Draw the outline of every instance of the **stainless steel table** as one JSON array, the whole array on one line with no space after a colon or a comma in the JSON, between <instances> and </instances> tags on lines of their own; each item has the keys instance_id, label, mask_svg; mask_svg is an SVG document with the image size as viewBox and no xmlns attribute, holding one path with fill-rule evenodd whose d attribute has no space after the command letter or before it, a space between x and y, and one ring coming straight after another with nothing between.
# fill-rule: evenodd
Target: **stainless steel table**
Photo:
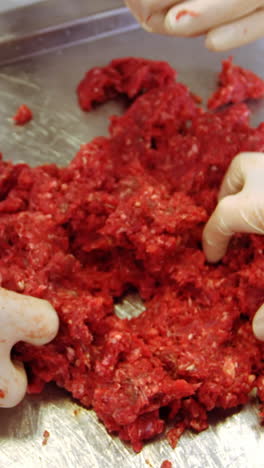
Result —
<instances>
[{"instance_id":1,"label":"stainless steel table","mask_svg":"<svg viewBox=\"0 0 264 468\"><path fill-rule=\"evenodd\" d=\"M94 4L90 9L79 0L74 5L79 8L74 10L73 2L65 2L66 7L60 17L54 18L54 11L58 13L58 2L49 2L36 5L14 14L7 14L0 19L0 29L4 31L0 46L0 106L1 112L0 149L6 159L26 162L35 165L48 162L55 162L60 165L66 164L74 155L80 144L89 140L94 136L107 133L107 116L120 110L112 102L89 114L82 113L76 102L75 87L84 72L92 66L105 64L114 57L137 56L169 61L179 72L179 78L205 99L214 88L221 59L227 55L213 54L204 49L202 39L175 39L150 35L140 30L125 9L116 9L102 14L104 1L98 2L98 13L94 15ZM164 459L170 460L175 468L264 468L263 450L264 439L263 430L258 424L256 406L254 402L240 413L230 414L226 419L213 421L209 430L198 435L187 433L182 437L176 450L172 450L165 440L149 443L138 456L128 447L115 438L109 436L92 411L81 409L64 392L50 386L42 396L27 397L18 408L10 410L0 410L0 468L85 468L111 468L119 466L123 468L159 467ZM263 75L264 61L264 41L231 52L237 63ZM34 113L34 120L27 126L21 128L13 126L11 118L18 106L23 103L29 104ZM254 124L264 119L264 103L257 103L252 105ZM25 23L19 28L22 16L31 27L31 33L25 38ZM49 431L50 436L46 445L42 445L44 430ZM125 311L134 309L129 299L122 307ZM109 1L110 7L119 6L119 0Z\"/></svg>"}]
</instances>

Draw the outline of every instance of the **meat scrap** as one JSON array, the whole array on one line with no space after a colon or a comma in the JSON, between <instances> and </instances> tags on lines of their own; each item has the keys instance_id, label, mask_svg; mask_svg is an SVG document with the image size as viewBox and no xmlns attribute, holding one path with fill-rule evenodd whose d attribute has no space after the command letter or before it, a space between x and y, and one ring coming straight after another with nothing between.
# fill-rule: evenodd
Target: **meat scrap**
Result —
<instances>
[{"instance_id":1,"label":"meat scrap","mask_svg":"<svg viewBox=\"0 0 264 468\"><path fill-rule=\"evenodd\" d=\"M109 137L99 137L83 146L68 166L60 168L53 164L36 167L0 161L0 275L2 287L49 300L60 316L60 330L53 342L40 348L20 342L13 353L30 369L28 393L40 393L47 382L52 381L64 388L86 408L93 408L108 430L133 446L135 451L140 451L144 443L169 430L167 436L173 447L186 429L199 432L208 428L208 413L215 408L232 408L249 402L249 394L254 387L259 388L259 398L263 402L264 363L263 358L264 345L256 340L252 333L251 322L255 312L264 301L264 283L263 266L264 236L235 235L223 261L216 266L206 264L201 245L202 230L217 202L217 195L222 178L233 157L240 151L264 151L264 124L254 129L249 125L247 105L241 103L213 113L202 110L184 85L174 82L174 71L166 64L138 59L119 59L105 68L90 71L79 89L81 105L87 109L124 91L133 101L123 115L111 119ZM128 320L117 318L114 306L131 288L138 291L145 305L145 310L139 317ZM94 88L97 74L100 78L98 83L99 95Z\"/></svg>"},{"instance_id":2,"label":"meat scrap","mask_svg":"<svg viewBox=\"0 0 264 468\"><path fill-rule=\"evenodd\" d=\"M249 99L258 99L264 96L264 80L259 77L251 71L233 64L233 59L230 57L222 62L222 70L219 76L219 87L208 100L208 109L216 109L227 104L239 103Z\"/></svg>"},{"instance_id":3,"label":"meat scrap","mask_svg":"<svg viewBox=\"0 0 264 468\"><path fill-rule=\"evenodd\" d=\"M24 125L31 121L33 117L33 114L30 108L26 105L21 105L18 109L16 113L13 118L14 121L16 125Z\"/></svg>"},{"instance_id":4,"label":"meat scrap","mask_svg":"<svg viewBox=\"0 0 264 468\"><path fill-rule=\"evenodd\" d=\"M172 468L172 463L170 461L166 460L161 464L161 468Z\"/></svg>"},{"instance_id":5,"label":"meat scrap","mask_svg":"<svg viewBox=\"0 0 264 468\"><path fill-rule=\"evenodd\" d=\"M129 99L133 99L137 96L151 89L164 86L174 82L177 73L165 62L157 62L145 59L137 58L123 58L111 61L109 65L105 67L97 67L87 72L85 76L78 86L77 91L80 105L83 110L91 110L95 105L115 98L119 95L126 95Z\"/></svg>"},{"instance_id":6,"label":"meat scrap","mask_svg":"<svg viewBox=\"0 0 264 468\"><path fill-rule=\"evenodd\" d=\"M43 446L47 445L49 437L50 437L50 435L49 431L45 430L43 433L43 439L42 444Z\"/></svg>"}]
</instances>

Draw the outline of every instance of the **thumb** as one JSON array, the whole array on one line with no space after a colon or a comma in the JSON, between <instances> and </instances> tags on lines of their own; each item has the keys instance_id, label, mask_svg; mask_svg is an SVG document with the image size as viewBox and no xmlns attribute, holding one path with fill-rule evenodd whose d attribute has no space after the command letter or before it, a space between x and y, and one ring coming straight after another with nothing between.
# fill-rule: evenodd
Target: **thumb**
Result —
<instances>
[{"instance_id":1,"label":"thumb","mask_svg":"<svg viewBox=\"0 0 264 468\"><path fill-rule=\"evenodd\" d=\"M253 332L256 338L262 341L264 341L264 303L258 310L255 315L252 324Z\"/></svg>"},{"instance_id":2,"label":"thumb","mask_svg":"<svg viewBox=\"0 0 264 468\"><path fill-rule=\"evenodd\" d=\"M235 195L230 195L222 199L218 204L215 210L208 221L203 232L203 247L207 260L212 263L217 262L225 255L230 239L234 233L245 233L264 234L264 216L262 203L262 199L253 194L253 197L247 192L243 190Z\"/></svg>"},{"instance_id":3,"label":"thumb","mask_svg":"<svg viewBox=\"0 0 264 468\"><path fill-rule=\"evenodd\" d=\"M17 363L13 363L10 358L9 349L7 349L5 344L0 344L0 360L1 364L0 385L0 408L9 408L17 405L23 398L26 392L27 384L27 380L26 373L22 364L18 362Z\"/></svg>"}]
</instances>

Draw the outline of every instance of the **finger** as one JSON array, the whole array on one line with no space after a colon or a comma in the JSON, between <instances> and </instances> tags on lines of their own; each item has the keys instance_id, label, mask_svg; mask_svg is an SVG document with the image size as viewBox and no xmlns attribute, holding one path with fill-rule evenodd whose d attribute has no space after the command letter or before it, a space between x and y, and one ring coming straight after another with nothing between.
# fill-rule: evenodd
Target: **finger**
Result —
<instances>
[{"instance_id":1,"label":"finger","mask_svg":"<svg viewBox=\"0 0 264 468\"><path fill-rule=\"evenodd\" d=\"M260 187L263 192L264 168L264 153L254 152L245 152L238 155L233 159L228 169L224 178L219 192L218 199L219 201L225 197L234 194L238 192L243 188L246 183L255 191L257 187Z\"/></svg>"},{"instance_id":2,"label":"finger","mask_svg":"<svg viewBox=\"0 0 264 468\"><path fill-rule=\"evenodd\" d=\"M179 2L183 3L184 0L125 0L125 4L129 7L139 22L148 23L148 19L154 14L163 11L165 11L172 6Z\"/></svg>"},{"instance_id":3,"label":"finger","mask_svg":"<svg viewBox=\"0 0 264 468\"><path fill-rule=\"evenodd\" d=\"M225 254L230 240L233 234L242 232L247 233L251 233L264 234L264 216L263 207L261 204L261 198L253 199L250 197L248 193L240 192L240 193L223 198L218 204L206 225L203 232L203 250L208 261L214 263L220 260Z\"/></svg>"},{"instance_id":4,"label":"finger","mask_svg":"<svg viewBox=\"0 0 264 468\"><path fill-rule=\"evenodd\" d=\"M42 345L52 340L57 334L59 323L58 317L54 309L47 301L40 299L20 294L0 288L0 339L1 337L1 330L4 330L4 338L11 346L21 340L28 342L35 345Z\"/></svg>"},{"instance_id":5,"label":"finger","mask_svg":"<svg viewBox=\"0 0 264 468\"><path fill-rule=\"evenodd\" d=\"M165 19L166 13L162 12L158 13L154 13L148 17L148 19L144 22L142 22L142 26L146 31L155 33L160 34L168 34L165 24Z\"/></svg>"},{"instance_id":6,"label":"finger","mask_svg":"<svg viewBox=\"0 0 264 468\"><path fill-rule=\"evenodd\" d=\"M253 332L257 339L264 341L264 305L262 305L258 310L255 315L252 324Z\"/></svg>"},{"instance_id":7,"label":"finger","mask_svg":"<svg viewBox=\"0 0 264 468\"><path fill-rule=\"evenodd\" d=\"M8 351L3 347L0 351L1 372L0 379L0 407L9 408L15 406L23 399L26 392L27 384L27 379L25 371L23 366L20 362L15 365L11 362Z\"/></svg>"},{"instance_id":8,"label":"finger","mask_svg":"<svg viewBox=\"0 0 264 468\"><path fill-rule=\"evenodd\" d=\"M219 27L209 32L206 38L205 44L208 49L215 51L223 51L238 47L254 41L263 37L264 35L264 10L257 10L255 13L231 23Z\"/></svg>"},{"instance_id":9,"label":"finger","mask_svg":"<svg viewBox=\"0 0 264 468\"><path fill-rule=\"evenodd\" d=\"M264 5L263 0L231 0L227 1L221 0L190 0L185 4L172 7L166 15L165 23L168 30L172 34L184 36L190 36L204 33L213 28L244 16Z\"/></svg>"}]
</instances>

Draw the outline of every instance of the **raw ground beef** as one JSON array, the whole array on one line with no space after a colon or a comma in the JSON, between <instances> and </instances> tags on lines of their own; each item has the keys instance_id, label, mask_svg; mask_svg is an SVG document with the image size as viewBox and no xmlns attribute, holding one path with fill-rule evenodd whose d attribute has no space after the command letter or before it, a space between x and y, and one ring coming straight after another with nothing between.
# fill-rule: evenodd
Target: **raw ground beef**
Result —
<instances>
[{"instance_id":1,"label":"raw ground beef","mask_svg":"<svg viewBox=\"0 0 264 468\"><path fill-rule=\"evenodd\" d=\"M264 96L264 81L252 72L243 68L233 64L232 57L222 62L222 70L219 76L219 87L212 96L208 99L208 109L216 109L227 104L242 102L249 99L258 99Z\"/></svg>"},{"instance_id":2,"label":"raw ground beef","mask_svg":"<svg viewBox=\"0 0 264 468\"><path fill-rule=\"evenodd\" d=\"M87 72L84 78L80 83L78 87L78 91L79 103L82 109L89 110L96 105L114 98L120 94L132 99L146 91L158 87L167 85L174 82L176 77L176 72L165 62L160 62L137 58L130 58L123 59L116 59L110 62L109 66L103 67L97 67Z\"/></svg>"},{"instance_id":3,"label":"raw ground beef","mask_svg":"<svg viewBox=\"0 0 264 468\"><path fill-rule=\"evenodd\" d=\"M14 121L16 125L24 125L31 121L33 117L33 114L31 110L28 106L24 105L21 105L18 109L16 113L13 118Z\"/></svg>"},{"instance_id":4,"label":"raw ground beef","mask_svg":"<svg viewBox=\"0 0 264 468\"><path fill-rule=\"evenodd\" d=\"M172 463L170 461L166 460L161 464L161 467L159 468L172 468Z\"/></svg>"},{"instance_id":5,"label":"raw ground beef","mask_svg":"<svg viewBox=\"0 0 264 468\"><path fill-rule=\"evenodd\" d=\"M264 401L263 344L257 341L252 334L251 321L255 312L264 301L264 236L236 234L223 261L216 266L207 265L201 246L202 229L215 206L220 182L232 158L240 151L264 151L264 124L252 129L248 123L249 113L247 106L241 103L214 113L206 112L200 108L187 88L182 84L174 82L174 71L166 64L134 59L119 60L104 69L96 69L88 73L78 89L81 105L88 109L94 104L125 92L131 99L138 96L122 116L112 118L109 138L100 137L83 146L68 167L58 168L54 164L33 168L25 164L0 163L0 275L2 287L49 300L60 315L60 330L53 342L38 348L21 342L16 346L15 355L26 364L29 377L29 393L41 392L46 382L53 381L67 390L86 407L92 407L110 432L131 443L137 452L145 442L166 431L166 423L170 424L168 439L173 447L186 427L198 432L208 427L208 413L215 408L231 408L247 403L250 390L257 387L260 400ZM132 288L136 289L145 303L146 310L137 318L123 321L114 314L114 304ZM100 78L95 90L95 77L98 73ZM131 79L135 67L136 82Z\"/></svg>"}]
</instances>

